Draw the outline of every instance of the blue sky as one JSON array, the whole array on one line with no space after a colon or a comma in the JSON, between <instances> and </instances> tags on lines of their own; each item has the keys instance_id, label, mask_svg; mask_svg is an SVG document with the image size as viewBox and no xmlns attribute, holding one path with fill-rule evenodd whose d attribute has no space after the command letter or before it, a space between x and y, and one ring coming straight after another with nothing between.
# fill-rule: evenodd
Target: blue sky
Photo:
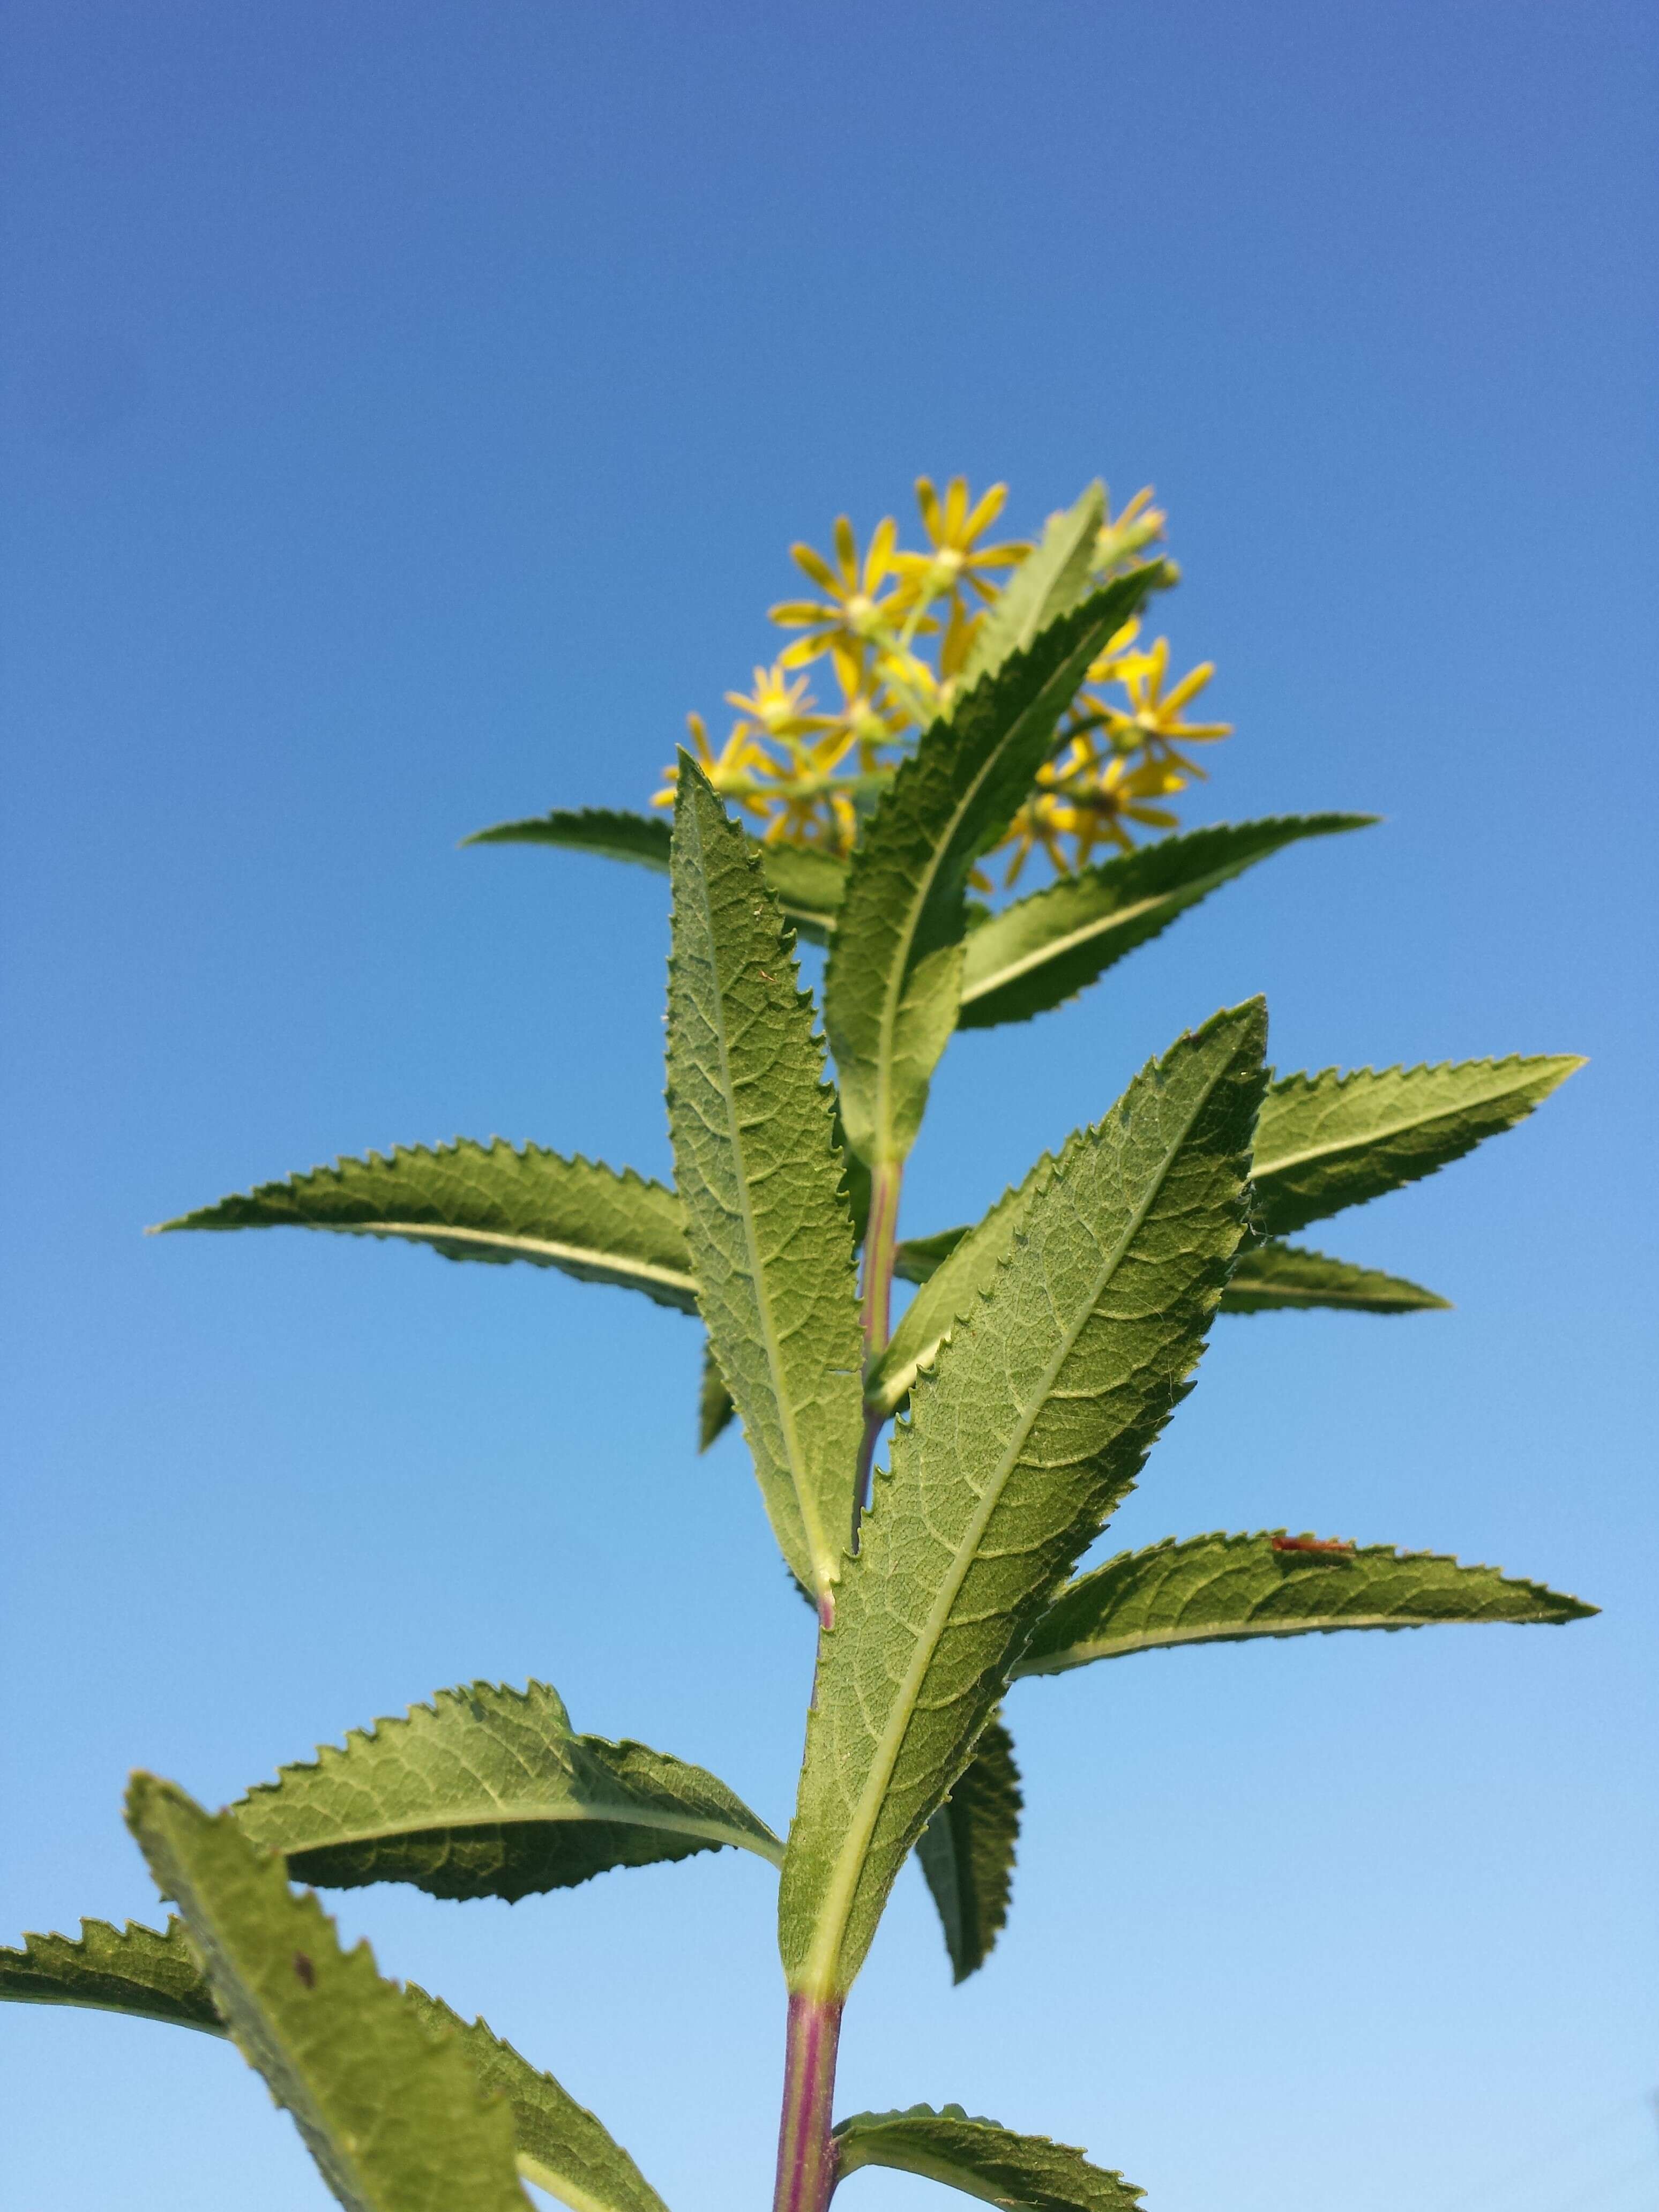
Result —
<instances>
[{"instance_id":1,"label":"blue sky","mask_svg":"<svg viewBox=\"0 0 1659 2212\"><path fill-rule=\"evenodd\" d=\"M1085 2146L1172 2212L1623 2212L1652 2203L1654 1835L1651 11L1626 5L13 4L3 27L7 1680L0 1856L5 1934L155 1915L118 1816L127 1768L142 1763L218 1802L347 1729L471 1676L554 1680L579 1724L713 1766L775 1822L787 1818L810 1653L729 1438L705 1462L691 1451L696 1335L674 1316L561 1279L275 1235L145 1242L145 1223L340 1152L495 1131L665 1173L659 993L667 932L656 879L538 851L457 851L469 830L583 802L641 805L690 708L711 713L768 649L788 544L903 509L918 471L1007 479L1023 526L1103 473L1119 496L1153 482L1188 580L1161 610L1177 657L1214 657L1217 710L1237 726L1188 821L1365 809L1386 825L1291 853L1229 890L1085 999L1030 1028L958 1041L907 1192L924 1231L979 1209L1184 1026L1258 988L1280 1068L1577 1050L1592 1064L1533 1122L1444 1176L1321 1230L1318 1241L1435 1285L1456 1310L1398 1322L1277 1316L1227 1323L1108 1547L1212 1528L1311 1527L1455 1552L1581 1591L1606 1609L1569 1632L1452 1632L1188 1652L1018 1693L1028 1811L1011 1929L960 1992L908 1875L848 2016L843 2108L956 2100ZM388 1969L479 2010L592 2105L680 2212L766 2200L781 2013L769 1875L706 1857L511 1908L357 1893L341 1913ZM3 2203L253 2212L326 2201L288 2124L222 2047L160 2027L15 2008L3 2014ZM876 2208L921 2205L929 2185L880 2175L850 2185Z\"/></svg>"}]
</instances>

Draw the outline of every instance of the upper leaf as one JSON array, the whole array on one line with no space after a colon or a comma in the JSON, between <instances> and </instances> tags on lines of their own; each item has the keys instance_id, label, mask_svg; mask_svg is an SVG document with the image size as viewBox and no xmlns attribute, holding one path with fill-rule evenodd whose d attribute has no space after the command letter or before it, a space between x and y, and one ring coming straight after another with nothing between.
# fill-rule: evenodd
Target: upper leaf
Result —
<instances>
[{"instance_id":1,"label":"upper leaf","mask_svg":"<svg viewBox=\"0 0 1659 2212\"><path fill-rule=\"evenodd\" d=\"M885 1416L896 1412L908 1398L920 1369L932 1362L958 1318L973 1310L979 1298L990 1290L1018 1233L1024 1227L1034 1195L1053 1172L1053 1156L1044 1153L1019 1185L1006 1190L975 1228L947 1231L927 1240L913 1240L902 1248L905 1273L922 1285L866 1376L866 1401Z\"/></svg>"},{"instance_id":2,"label":"upper leaf","mask_svg":"<svg viewBox=\"0 0 1659 2212\"><path fill-rule=\"evenodd\" d=\"M545 816L499 824L461 841L465 844L532 842L590 852L607 858L633 861L665 874L669 872L672 830L665 817L612 810L585 809L578 811L555 810ZM826 852L749 839L786 914L801 935L822 944L832 928L845 890L846 863Z\"/></svg>"},{"instance_id":3,"label":"upper leaf","mask_svg":"<svg viewBox=\"0 0 1659 2212\"><path fill-rule=\"evenodd\" d=\"M1428 1553L1401 1553L1388 1547L1317 1548L1318 1539L1287 1539L1281 1531L1258 1534L1212 1534L1125 1553L1071 1583L1039 1621L1018 1668L1020 1675L1059 1673L1100 1659L1183 1644L1351 1629L1403 1629L1450 1622L1558 1625L1592 1615L1596 1608L1528 1581L1508 1577L1498 1570Z\"/></svg>"},{"instance_id":4,"label":"upper leaf","mask_svg":"<svg viewBox=\"0 0 1659 2212\"><path fill-rule=\"evenodd\" d=\"M181 1923L175 1917L163 1933L130 1921L121 1931L105 1921L83 1919L79 1940L58 1935L25 1934L21 1949L0 1948L0 2000L76 2006L112 2011L220 2034L224 2031L198 1963L185 1941Z\"/></svg>"},{"instance_id":5,"label":"upper leaf","mask_svg":"<svg viewBox=\"0 0 1659 2212\"><path fill-rule=\"evenodd\" d=\"M438 1897L508 1899L578 1884L612 1868L670 1862L731 1844L777 1863L782 1849L765 1825L711 1773L638 1744L574 1735L557 1692L533 1680L524 1692L483 1682L437 1693L430 1703L347 1735L344 1747L322 1747L315 1761L289 1766L231 1808L253 1841L283 1853L295 1878L348 1888L380 1881L405 1881Z\"/></svg>"},{"instance_id":6,"label":"upper leaf","mask_svg":"<svg viewBox=\"0 0 1659 2212\"><path fill-rule=\"evenodd\" d=\"M1301 1073L1273 1081L1264 1101L1256 1144L1255 1179L1259 1225L1267 1235L1286 1236L1316 1219L1425 1177L1524 1117L1584 1061L1572 1055L1552 1055L1339 1073Z\"/></svg>"},{"instance_id":7,"label":"upper leaf","mask_svg":"<svg viewBox=\"0 0 1659 2212\"><path fill-rule=\"evenodd\" d=\"M1097 537L1106 514L1105 488L1098 480L1086 489L1072 507L1048 517L1041 539L983 614L963 671L963 682L969 686L1002 665L1015 652L1025 649L1048 623L1070 611L1090 594Z\"/></svg>"},{"instance_id":8,"label":"upper leaf","mask_svg":"<svg viewBox=\"0 0 1659 2212\"><path fill-rule=\"evenodd\" d=\"M966 692L948 719L932 724L875 810L855 852L826 976L826 1023L840 1075L842 1109L852 1146L870 1162L902 1160L915 1136L933 1069L955 1024L963 963L966 878L975 860L999 839L1026 797L1091 660L1166 573L1152 563L1116 581L1054 621Z\"/></svg>"},{"instance_id":9,"label":"upper leaf","mask_svg":"<svg viewBox=\"0 0 1659 2212\"><path fill-rule=\"evenodd\" d=\"M434 2036L453 2037L483 2090L501 2094L511 2111L518 2172L577 2212L665 2212L661 2199L594 2115L572 2098L552 2075L532 2068L511 2045L494 2034L481 2019L468 2024L441 2000L411 1984L404 1990L405 1999Z\"/></svg>"},{"instance_id":10,"label":"upper leaf","mask_svg":"<svg viewBox=\"0 0 1659 2212\"><path fill-rule=\"evenodd\" d=\"M1345 1309L1381 1314L1449 1309L1449 1302L1407 1280L1275 1241L1269 1241L1241 1254L1222 1299L1222 1311L1243 1313L1320 1308Z\"/></svg>"},{"instance_id":11,"label":"upper leaf","mask_svg":"<svg viewBox=\"0 0 1659 2212\"><path fill-rule=\"evenodd\" d=\"M781 1942L791 1989L823 1998L845 1990L858 1971L900 1865L965 1766L1036 1622L1062 1579L1135 1479L1147 1450L1187 1386L1243 1226L1250 1137L1261 1091L1266 1014L1260 1000L1215 1018L1139 1076L1103 1124L1074 1135L1038 1189L995 1285L919 1382L842 1583L836 1623L821 1636L816 1696L780 1899Z\"/></svg>"},{"instance_id":12,"label":"upper leaf","mask_svg":"<svg viewBox=\"0 0 1659 2212\"><path fill-rule=\"evenodd\" d=\"M673 1190L635 1174L529 1145L518 1151L498 1139L485 1146L465 1139L436 1149L401 1147L269 1183L161 1224L160 1231L292 1226L421 1241L453 1261L520 1261L555 1267L582 1279L639 1289L659 1303L690 1311L696 1307L680 1202Z\"/></svg>"},{"instance_id":13,"label":"upper leaf","mask_svg":"<svg viewBox=\"0 0 1659 2212\"><path fill-rule=\"evenodd\" d=\"M380 1978L366 1943L345 1953L314 1896L291 1894L281 1861L254 1848L229 1814L210 1816L174 1786L140 1774L129 1790L128 1818L161 1890L178 1900L192 1943L202 1956L216 2003L244 2055L264 2075L275 2100L289 2110L335 2197L356 2212L526 2212L526 2203L514 2175L512 2118L504 2101L483 2099L468 2062L453 2040L438 2041L421 2025L396 1986Z\"/></svg>"},{"instance_id":14,"label":"upper leaf","mask_svg":"<svg viewBox=\"0 0 1659 2212\"><path fill-rule=\"evenodd\" d=\"M960 2106L948 2105L938 2112L921 2104L902 2112L858 2114L839 2123L835 2130L838 2179L864 2166L879 2165L931 2179L1014 2212L1133 2212L1143 2195L1117 2172L1091 2166L1079 2151L1046 2138L1017 2134L988 2119L969 2117Z\"/></svg>"},{"instance_id":15,"label":"upper leaf","mask_svg":"<svg viewBox=\"0 0 1659 2212\"><path fill-rule=\"evenodd\" d=\"M702 1313L716 1360L743 1420L773 1529L791 1570L827 1608L850 1535L855 1467L862 1432L861 1346L851 1218L810 998L802 993L778 908L739 832L690 758L683 754L677 799L673 867L673 949L669 989L668 1093L676 1170Z\"/></svg>"},{"instance_id":16,"label":"upper leaf","mask_svg":"<svg viewBox=\"0 0 1659 2212\"><path fill-rule=\"evenodd\" d=\"M1030 1018L1072 998L1128 953L1158 935L1182 914L1256 863L1297 841L1366 827L1376 817L1329 813L1208 828L1165 839L1071 875L994 915L967 936L957 1026L969 1029Z\"/></svg>"},{"instance_id":17,"label":"upper leaf","mask_svg":"<svg viewBox=\"0 0 1659 2212\"><path fill-rule=\"evenodd\" d=\"M916 1854L941 1920L955 1982L959 1984L983 1964L1007 1917L1023 1799L1011 1735L999 1716L988 1723L965 1769L921 1834Z\"/></svg>"}]
</instances>

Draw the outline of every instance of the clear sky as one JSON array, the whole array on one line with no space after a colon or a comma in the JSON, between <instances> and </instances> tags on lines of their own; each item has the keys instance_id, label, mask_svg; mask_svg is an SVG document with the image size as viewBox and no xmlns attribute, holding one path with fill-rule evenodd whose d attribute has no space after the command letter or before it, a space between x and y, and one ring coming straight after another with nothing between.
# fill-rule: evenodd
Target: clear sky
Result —
<instances>
[{"instance_id":1,"label":"clear sky","mask_svg":"<svg viewBox=\"0 0 1659 2212\"><path fill-rule=\"evenodd\" d=\"M843 2109L951 2099L1121 2166L1167 2212L1638 2212L1659 2197L1654 1905L1654 119L1652 10L1618 0L14 0L1 27L5 693L3 1937L156 1913L118 1816L126 1771L143 1764L216 1803L351 1727L473 1676L555 1681L580 1725L700 1759L779 1825L791 1804L809 1653L739 1447L692 1453L692 1327L616 1291L301 1235L144 1241L143 1226L255 1180L398 1140L503 1133L666 1172L659 1094L665 914L659 880L538 851L456 849L465 833L556 804L642 804L690 708L716 709L769 647L788 544L904 507L918 471L1007 479L1012 520L1036 523L1093 476L1157 485L1188 580L1161 613L1178 657L1214 657L1216 709L1237 726L1188 820L1343 806L1387 825L1299 850L1227 891L1074 1007L951 1049L908 1193L908 1228L977 1209L1218 1003L1268 994L1280 1068L1577 1050L1592 1065L1522 1131L1316 1241L1434 1285L1456 1310L1227 1322L1109 1548L1171 1533L1287 1524L1501 1562L1602 1604L1567 1632L1450 1631L1191 1652L1025 1686L1026 1822L1011 1927L988 1969L954 1993L920 1881L904 1881L848 2019ZM592 2104L680 2212L765 2201L781 2032L770 1875L731 1853L511 1907L357 1893L341 1914L391 1971L478 2010ZM326 2201L288 2124L234 2055L205 2038L85 2014L0 2009L0 2122L15 2212L284 2212ZM870 2211L921 2204L929 2185L864 2176Z\"/></svg>"}]
</instances>

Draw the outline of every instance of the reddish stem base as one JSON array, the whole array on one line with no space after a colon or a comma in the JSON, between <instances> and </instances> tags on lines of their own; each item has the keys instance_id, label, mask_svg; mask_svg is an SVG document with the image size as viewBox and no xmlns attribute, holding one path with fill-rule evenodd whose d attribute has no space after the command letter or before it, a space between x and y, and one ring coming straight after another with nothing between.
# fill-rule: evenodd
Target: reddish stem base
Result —
<instances>
[{"instance_id":1,"label":"reddish stem base","mask_svg":"<svg viewBox=\"0 0 1659 2212\"><path fill-rule=\"evenodd\" d=\"M833 2096L842 2002L792 1995L789 2000L784 2092L781 2122L775 2212L824 2212L836 2185L836 2152L832 2136Z\"/></svg>"}]
</instances>

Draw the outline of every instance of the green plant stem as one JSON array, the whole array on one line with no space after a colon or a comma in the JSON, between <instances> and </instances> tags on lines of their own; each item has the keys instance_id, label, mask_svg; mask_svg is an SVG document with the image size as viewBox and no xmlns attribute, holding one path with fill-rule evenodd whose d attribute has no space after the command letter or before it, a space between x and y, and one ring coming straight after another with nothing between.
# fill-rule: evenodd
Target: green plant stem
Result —
<instances>
[{"instance_id":1,"label":"green plant stem","mask_svg":"<svg viewBox=\"0 0 1659 2212\"><path fill-rule=\"evenodd\" d=\"M823 2212L836 2185L836 2148L832 2136L834 2086L842 2000L792 1994L789 1999L785 2075L774 2212Z\"/></svg>"},{"instance_id":2,"label":"green plant stem","mask_svg":"<svg viewBox=\"0 0 1659 2212\"><path fill-rule=\"evenodd\" d=\"M862 1297L864 1338L866 1376L886 1348L890 1331L890 1308L902 1161L880 1162L872 1169L871 1201L864 1248ZM855 1543L859 1520L866 1506L875 1447L886 1417L873 1407L867 1411L854 1487L852 1527Z\"/></svg>"}]
</instances>

